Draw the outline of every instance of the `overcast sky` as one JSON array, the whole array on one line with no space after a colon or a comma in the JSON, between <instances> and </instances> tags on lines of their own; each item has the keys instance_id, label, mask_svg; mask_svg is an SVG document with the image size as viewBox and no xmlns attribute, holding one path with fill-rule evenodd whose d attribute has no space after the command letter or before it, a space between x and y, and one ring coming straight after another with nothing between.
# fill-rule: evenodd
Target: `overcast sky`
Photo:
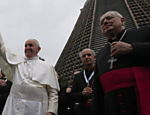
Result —
<instances>
[{"instance_id":1,"label":"overcast sky","mask_svg":"<svg viewBox=\"0 0 150 115\"><path fill-rule=\"evenodd\" d=\"M83 7L86 0L0 0L0 32L2 36L6 46L14 52L20 55L24 55L24 43L26 39L33 38L38 39L40 43L42 48L39 54L42 57L46 59L50 63L54 65L57 61L70 35L77 20L80 13L80 9Z\"/></svg>"}]
</instances>

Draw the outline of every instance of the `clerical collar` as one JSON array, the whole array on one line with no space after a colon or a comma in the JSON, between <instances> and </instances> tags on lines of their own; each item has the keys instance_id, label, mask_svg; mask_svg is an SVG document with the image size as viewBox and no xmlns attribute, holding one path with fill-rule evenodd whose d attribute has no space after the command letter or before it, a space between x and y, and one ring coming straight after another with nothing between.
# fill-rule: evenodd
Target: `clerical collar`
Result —
<instances>
[{"instance_id":1,"label":"clerical collar","mask_svg":"<svg viewBox=\"0 0 150 115\"><path fill-rule=\"evenodd\" d=\"M111 42L120 41L120 38L125 35L122 34L124 34L126 30L125 29L123 30L119 33L117 34L115 39L109 39L108 42L113 43Z\"/></svg>"},{"instance_id":2,"label":"clerical collar","mask_svg":"<svg viewBox=\"0 0 150 115\"><path fill-rule=\"evenodd\" d=\"M31 58L25 57L25 60L36 60L40 58L37 56L35 56Z\"/></svg>"}]
</instances>

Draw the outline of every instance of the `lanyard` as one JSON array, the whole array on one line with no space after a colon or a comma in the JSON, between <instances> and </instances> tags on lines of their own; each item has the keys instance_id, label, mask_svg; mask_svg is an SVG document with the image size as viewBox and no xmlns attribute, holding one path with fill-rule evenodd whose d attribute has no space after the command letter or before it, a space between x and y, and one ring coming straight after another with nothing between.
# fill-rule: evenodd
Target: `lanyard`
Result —
<instances>
[{"instance_id":1,"label":"lanyard","mask_svg":"<svg viewBox=\"0 0 150 115\"><path fill-rule=\"evenodd\" d=\"M85 75L85 70L83 71L84 77L84 78L88 86L89 86L89 82L92 78L94 74L94 71L93 71L88 79L87 78L86 73Z\"/></svg>"}]
</instances>

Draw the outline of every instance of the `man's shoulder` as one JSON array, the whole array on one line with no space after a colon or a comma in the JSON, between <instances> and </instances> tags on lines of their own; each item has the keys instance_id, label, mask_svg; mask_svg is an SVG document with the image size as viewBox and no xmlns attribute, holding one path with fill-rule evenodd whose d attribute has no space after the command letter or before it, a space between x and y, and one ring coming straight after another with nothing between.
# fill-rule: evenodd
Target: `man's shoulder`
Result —
<instances>
[{"instance_id":1,"label":"man's shoulder","mask_svg":"<svg viewBox=\"0 0 150 115\"><path fill-rule=\"evenodd\" d=\"M105 51L109 50L109 46L110 45L106 44L102 47L101 48L98 52L96 56L97 58L102 56L107 52Z\"/></svg>"},{"instance_id":2,"label":"man's shoulder","mask_svg":"<svg viewBox=\"0 0 150 115\"><path fill-rule=\"evenodd\" d=\"M83 76L83 71L80 71L80 72L74 75L74 78L78 79L79 77Z\"/></svg>"},{"instance_id":3,"label":"man's shoulder","mask_svg":"<svg viewBox=\"0 0 150 115\"><path fill-rule=\"evenodd\" d=\"M150 32L150 26L146 26L144 27L136 28L132 29L128 29L129 32Z\"/></svg>"},{"instance_id":4,"label":"man's shoulder","mask_svg":"<svg viewBox=\"0 0 150 115\"><path fill-rule=\"evenodd\" d=\"M53 68L53 65L51 64L47 61L43 61L39 59L38 61L37 61L39 65L47 67Z\"/></svg>"}]
</instances>

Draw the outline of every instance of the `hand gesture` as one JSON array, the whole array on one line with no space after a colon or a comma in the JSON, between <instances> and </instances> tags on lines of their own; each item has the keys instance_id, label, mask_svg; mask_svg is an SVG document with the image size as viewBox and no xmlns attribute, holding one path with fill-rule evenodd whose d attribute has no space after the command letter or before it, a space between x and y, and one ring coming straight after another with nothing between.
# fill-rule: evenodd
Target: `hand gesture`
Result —
<instances>
[{"instance_id":1,"label":"hand gesture","mask_svg":"<svg viewBox=\"0 0 150 115\"><path fill-rule=\"evenodd\" d=\"M131 44L119 41L117 42L113 42L111 45L111 56L115 56L119 54L126 54L132 52L133 48Z\"/></svg>"},{"instance_id":2,"label":"hand gesture","mask_svg":"<svg viewBox=\"0 0 150 115\"><path fill-rule=\"evenodd\" d=\"M85 87L82 92L82 95L89 96L91 94L92 94L93 91L91 87Z\"/></svg>"}]
</instances>

